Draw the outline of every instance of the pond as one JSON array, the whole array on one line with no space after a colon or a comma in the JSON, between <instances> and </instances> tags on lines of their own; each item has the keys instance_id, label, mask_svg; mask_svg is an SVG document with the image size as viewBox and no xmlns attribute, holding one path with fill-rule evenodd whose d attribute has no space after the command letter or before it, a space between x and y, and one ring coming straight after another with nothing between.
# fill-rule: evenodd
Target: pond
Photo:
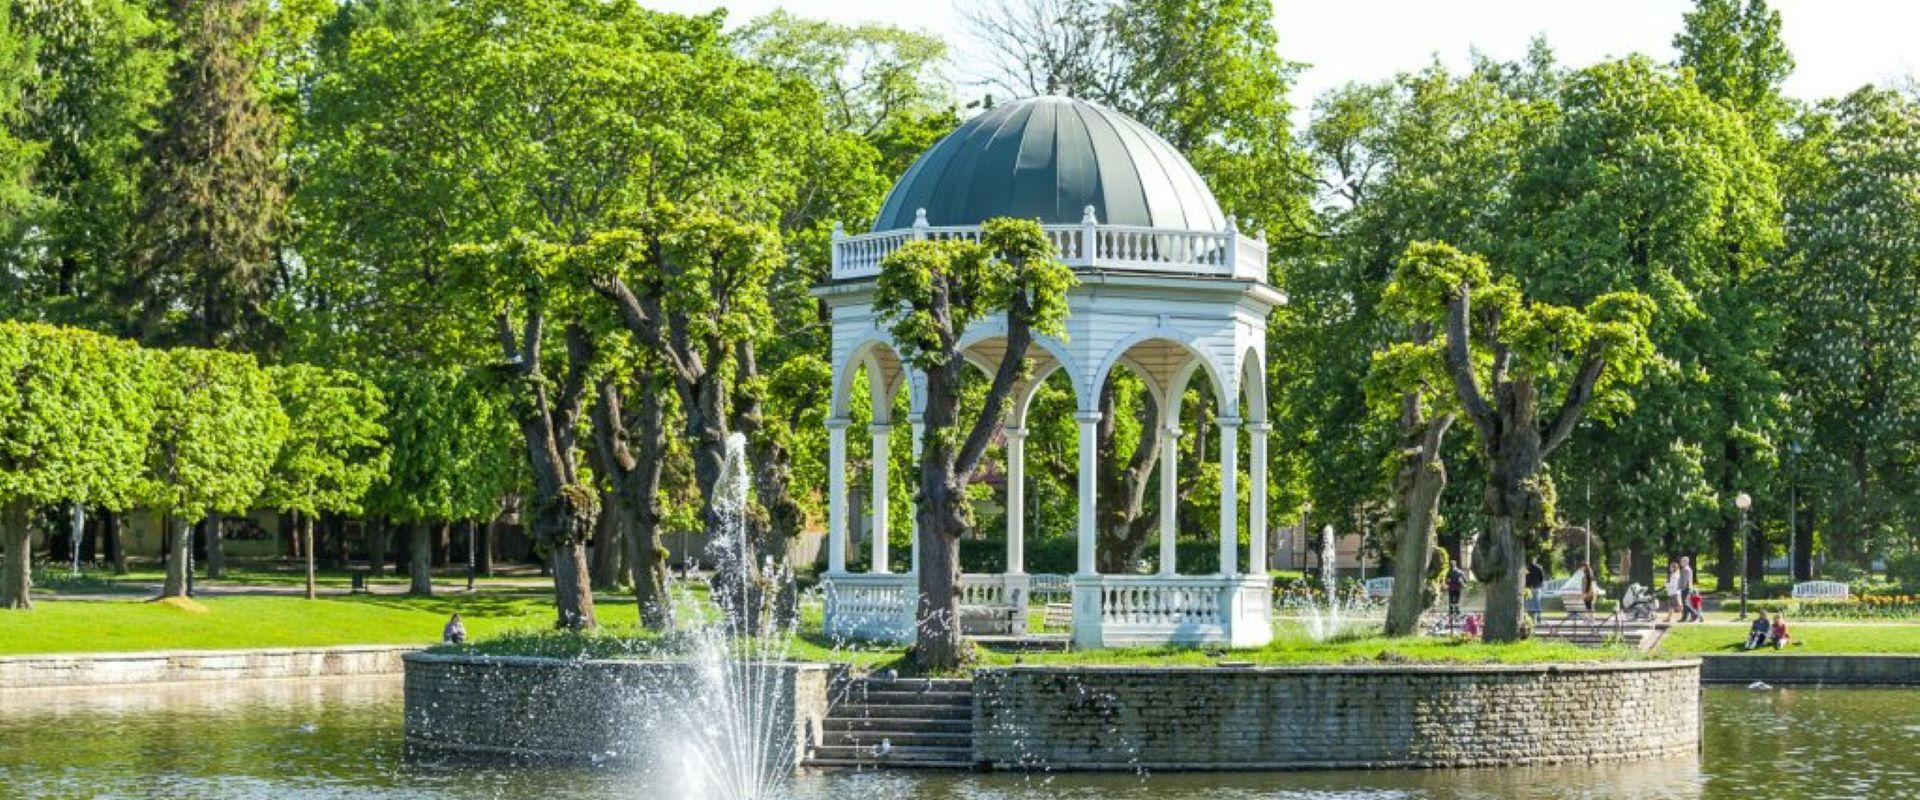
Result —
<instances>
[{"instance_id":1,"label":"pond","mask_svg":"<svg viewBox=\"0 0 1920 800\"><path fill-rule=\"evenodd\" d=\"M203 686L0 692L0 797L171 797L306 800L310 798L644 798L676 794L615 768L500 768L403 760L400 684L396 678L346 681L266 682ZM1592 768L1239 774L1066 774L820 773L800 777L793 792L798 800L853 798L985 800L1103 798L1279 798L1313 800L1360 798L1596 798L1920 797L1920 690L1713 688L1704 692L1705 742L1700 757Z\"/></svg>"}]
</instances>

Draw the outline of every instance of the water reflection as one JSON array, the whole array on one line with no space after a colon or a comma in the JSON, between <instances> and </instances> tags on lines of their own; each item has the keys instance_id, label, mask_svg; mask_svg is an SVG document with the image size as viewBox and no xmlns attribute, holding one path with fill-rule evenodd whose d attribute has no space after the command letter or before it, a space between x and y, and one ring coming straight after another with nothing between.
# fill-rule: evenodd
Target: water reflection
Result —
<instances>
[{"instance_id":1,"label":"water reflection","mask_svg":"<svg viewBox=\"0 0 1920 800\"><path fill-rule=\"evenodd\" d=\"M35 798L102 797L170 797L305 800L309 798L636 798L659 796L659 787L638 786L635 777L612 768L501 768L403 759L399 681L358 679L164 687L0 692L0 796ZM880 797L889 800L984 800L1108 798L1197 798L1494 800L1804 797L1920 797L1920 691L1851 689L1760 691L1713 688L1705 692L1706 738L1701 758L1583 767L1388 772L1180 775L822 773L802 776L794 788L798 800Z\"/></svg>"}]
</instances>

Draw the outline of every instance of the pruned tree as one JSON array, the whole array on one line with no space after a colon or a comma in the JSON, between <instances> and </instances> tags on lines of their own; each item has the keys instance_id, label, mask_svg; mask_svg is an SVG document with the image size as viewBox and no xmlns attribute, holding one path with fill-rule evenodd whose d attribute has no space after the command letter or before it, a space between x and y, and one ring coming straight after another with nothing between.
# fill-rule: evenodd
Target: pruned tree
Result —
<instances>
[{"instance_id":1,"label":"pruned tree","mask_svg":"<svg viewBox=\"0 0 1920 800\"><path fill-rule=\"evenodd\" d=\"M276 396L289 421L289 433L282 444L263 500L280 510L299 514L302 553L306 568L305 596L315 598L315 520L322 513L360 513L365 494L387 472L386 430L382 422L386 409L383 397L375 385L352 373L301 364L270 368Z\"/></svg>"},{"instance_id":2,"label":"pruned tree","mask_svg":"<svg viewBox=\"0 0 1920 800\"><path fill-rule=\"evenodd\" d=\"M953 668L966 657L958 612L959 540L972 526L973 518L965 487L1003 421L1014 384L1028 372L1027 354L1035 333L1064 334L1067 291L1075 280L1070 270L1056 259L1052 244L1036 222L1004 219L985 221L980 242L914 241L888 255L882 262L873 302L904 359L926 376L926 401L923 415L925 447L918 468L917 510L920 542L914 661L929 669ZM987 387L983 405L970 428L961 429L959 403L966 362L958 344L969 327L993 314L1005 315L1005 352Z\"/></svg>"},{"instance_id":3,"label":"pruned tree","mask_svg":"<svg viewBox=\"0 0 1920 800\"><path fill-rule=\"evenodd\" d=\"M148 478L141 503L170 523L166 576L160 597L186 597L188 588L192 525L214 513L243 514L262 494L287 432L288 420L275 395L270 375L249 355L210 350L182 348L157 353L155 420L146 458Z\"/></svg>"},{"instance_id":4,"label":"pruned tree","mask_svg":"<svg viewBox=\"0 0 1920 800\"><path fill-rule=\"evenodd\" d=\"M76 329L0 321L0 537L6 556L0 570L0 608L31 608L31 513L35 507L69 502L124 510L139 488L154 415L153 357L127 342Z\"/></svg>"},{"instance_id":5,"label":"pruned tree","mask_svg":"<svg viewBox=\"0 0 1920 800\"><path fill-rule=\"evenodd\" d=\"M1521 578L1529 550L1553 521L1554 488L1544 468L1547 460L1596 404L1604 412L1620 411L1630 402L1623 389L1639 381L1644 366L1655 357L1647 331L1655 316L1652 299L1635 292L1602 294L1582 309L1527 299L1512 276L1496 277L1485 260L1442 244L1415 243L1402 260L1388 289L1411 315L1444 329L1443 364L1463 416L1473 425L1488 474L1482 503L1489 529L1474 545L1473 572L1487 590L1485 639L1496 642L1514 641L1525 635ZM1559 399L1543 410L1541 395L1555 394Z\"/></svg>"}]
</instances>

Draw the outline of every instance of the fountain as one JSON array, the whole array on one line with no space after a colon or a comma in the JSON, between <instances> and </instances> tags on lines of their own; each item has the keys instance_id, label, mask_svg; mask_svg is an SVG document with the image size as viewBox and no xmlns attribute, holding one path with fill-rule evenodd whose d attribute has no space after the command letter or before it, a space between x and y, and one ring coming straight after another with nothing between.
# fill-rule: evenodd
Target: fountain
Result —
<instances>
[{"instance_id":1,"label":"fountain","mask_svg":"<svg viewBox=\"0 0 1920 800\"><path fill-rule=\"evenodd\" d=\"M1337 553L1333 526L1323 527L1319 566L1321 593L1324 597L1324 603L1314 597L1308 596L1293 602L1296 611L1303 615L1308 636L1317 643L1335 638L1354 626L1359 615L1359 600L1351 598L1342 600L1339 591L1336 571Z\"/></svg>"},{"instance_id":2,"label":"fountain","mask_svg":"<svg viewBox=\"0 0 1920 800\"><path fill-rule=\"evenodd\" d=\"M768 602L788 576L770 561L758 571L741 562L754 556L748 537L748 476L744 436L735 432L728 437L722 470L714 489L713 506L721 521L719 537L708 547L718 574L733 574L736 580L714 583L711 609L701 607L685 585L674 587L680 629L674 633L684 641L695 679L666 689L674 711L668 723L649 732L655 746L672 755L667 760L684 797L759 800L781 796L796 763L797 738L782 727L792 724L792 715L778 713L792 704L792 684L777 665L788 660L793 634L791 623L770 612Z\"/></svg>"}]
</instances>

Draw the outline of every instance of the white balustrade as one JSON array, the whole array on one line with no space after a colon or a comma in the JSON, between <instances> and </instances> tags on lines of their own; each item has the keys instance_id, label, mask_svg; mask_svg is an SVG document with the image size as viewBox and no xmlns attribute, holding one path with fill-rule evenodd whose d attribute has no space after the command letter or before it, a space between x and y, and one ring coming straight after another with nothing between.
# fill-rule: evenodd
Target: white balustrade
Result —
<instances>
[{"instance_id":1,"label":"white balustrade","mask_svg":"<svg viewBox=\"0 0 1920 800\"><path fill-rule=\"evenodd\" d=\"M1064 264L1074 268L1100 268L1267 279L1267 246L1263 241L1236 231L1209 231L1117 225L1079 224L1042 226ZM978 226L931 226L837 237L832 244L832 277L837 280L877 276L881 261L887 255L916 238L940 241L979 241L982 232Z\"/></svg>"},{"instance_id":2,"label":"white balustrade","mask_svg":"<svg viewBox=\"0 0 1920 800\"><path fill-rule=\"evenodd\" d=\"M1200 645L1259 646L1271 641L1271 579L1266 576L1187 576L1100 575L1073 577L1076 648Z\"/></svg>"},{"instance_id":3,"label":"white balustrade","mask_svg":"<svg viewBox=\"0 0 1920 800\"><path fill-rule=\"evenodd\" d=\"M821 585L824 597L824 627L827 637L888 642L911 642L915 634L914 616L917 599L916 576L912 574L857 573L824 577Z\"/></svg>"}]
</instances>

